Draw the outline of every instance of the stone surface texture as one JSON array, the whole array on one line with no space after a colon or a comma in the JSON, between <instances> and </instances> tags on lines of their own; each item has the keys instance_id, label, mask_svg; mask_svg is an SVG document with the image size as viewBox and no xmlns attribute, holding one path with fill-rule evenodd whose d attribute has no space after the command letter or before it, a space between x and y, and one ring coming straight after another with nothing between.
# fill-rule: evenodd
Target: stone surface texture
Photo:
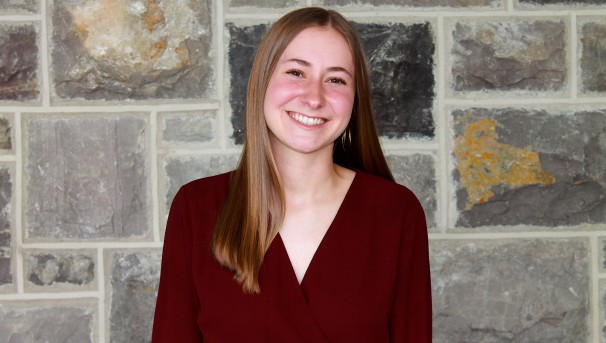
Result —
<instances>
[{"instance_id":1,"label":"stone surface texture","mask_svg":"<svg viewBox=\"0 0 606 343\"><path fill-rule=\"evenodd\" d=\"M148 173L145 161L147 122L142 116L85 117L81 116L49 117L30 116L26 121L27 145L25 169L27 173L27 201L25 208L27 233L29 238L64 239L68 240L81 239L142 237L149 231L149 188Z\"/></svg>"},{"instance_id":2,"label":"stone surface texture","mask_svg":"<svg viewBox=\"0 0 606 343\"><path fill-rule=\"evenodd\" d=\"M67 285L74 286L85 286L91 284L95 278L95 259L90 253L86 254L82 253L34 253L28 254L26 261L27 269L27 280L31 285L42 286Z\"/></svg>"},{"instance_id":3,"label":"stone surface texture","mask_svg":"<svg viewBox=\"0 0 606 343\"><path fill-rule=\"evenodd\" d=\"M0 115L0 150L8 150L12 149L12 125L9 119L5 116Z\"/></svg>"},{"instance_id":4,"label":"stone surface texture","mask_svg":"<svg viewBox=\"0 0 606 343\"><path fill-rule=\"evenodd\" d=\"M151 332L160 271L161 253L157 252L116 252L111 255L110 270L111 277L110 294L111 303L110 318L110 341L113 343L150 342Z\"/></svg>"},{"instance_id":5,"label":"stone surface texture","mask_svg":"<svg viewBox=\"0 0 606 343\"><path fill-rule=\"evenodd\" d=\"M32 25L9 25L0 23L0 100L22 101L34 100L39 96L38 54L37 29Z\"/></svg>"},{"instance_id":6,"label":"stone surface texture","mask_svg":"<svg viewBox=\"0 0 606 343\"><path fill-rule=\"evenodd\" d=\"M606 56L606 21L602 21L601 23L591 22L584 24L581 29L581 39L582 53L580 57L582 87L585 91L606 93L606 59L603 57Z\"/></svg>"},{"instance_id":7,"label":"stone surface texture","mask_svg":"<svg viewBox=\"0 0 606 343\"><path fill-rule=\"evenodd\" d=\"M438 0L319 0L319 4L326 6L347 6L368 5L372 5L373 7L388 6L419 7L481 7L488 6L495 7L500 5L500 2L496 0L448 0L444 1Z\"/></svg>"},{"instance_id":8,"label":"stone surface texture","mask_svg":"<svg viewBox=\"0 0 606 343\"><path fill-rule=\"evenodd\" d=\"M417 197L421 203L424 209L426 218L427 226L432 229L436 224L435 218L437 207L436 188L435 159L433 156L421 154L414 154L412 155L390 155L386 156L388 164L396 181L410 189Z\"/></svg>"},{"instance_id":9,"label":"stone surface texture","mask_svg":"<svg viewBox=\"0 0 606 343\"><path fill-rule=\"evenodd\" d=\"M588 242L581 240L497 240L493 241L434 241L431 245L431 257L434 343L466 342L529 342L538 343L561 342L588 342L589 289L588 260Z\"/></svg>"},{"instance_id":10,"label":"stone surface texture","mask_svg":"<svg viewBox=\"0 0 606 343\"><path fill-rule=\"evenodd\" d=\"M520 4L533 5L563 5L572 6L593 5L602 5L606 4L606 0L518 0Z\"/></svg>"},{"instance_id":11,"label":"stone surface texture","mask_svg":"<svg viewBox=\"0 0 606 343\"><path fill-rule=\"evenodd\" d=\"M53 84L56 96L62 99L116 100L133 99L200 99L214 95L213 13L212 0L151 0L132 2L113 0L86 1L82 0L54 1L52 13L53 33L53 47L52 51L54 78Z\"/></svg>"},{"instance_id":12,"label":"stone surface texture","mask_svg":"<svg viewBox=\"0 0 606 343\"><path fill-rule=\"evenodd\" d=\"M4 303L0 307L0 342L21 343L43 342L48 343L59 343L76 342L83 343L94 342L92 329L94 318L94 311L91 307L69 306L58 305L54 306L42 305L35 307L12 306Z\"/></svg>"},{"instance_id":13,"label":"stone surface texture","mask_svg":"<svg viewBox=\"0 0 606 343\"><path fill-rule=\"evenodd\" d=\"M476 108L453 112L455 137L454 141L455 181L458 185L457 203L460 214L458 225L467 226L527 224L545 226L576 225L586 223L606 223L606 120L606 111L578 112L558 114L545 111L532 111L507 108L496 110Z\"/></svg>"},{"instance_id":14,"label":"stone surface texture","mask_svg":"<svg viewBox=\"0 0 606 343\"><path fill-rule=\"evenodd\" d=\"M0 3L0 14L29 14L38 13L40 5L40 0L2 0Z\"/></svg>"},{"instance_id":15,"label":"stone surface texture","mask_svg":"<svg viewBox=\"0 0 606 343\"><path fill-rule=\"evenodd\" d=\"M306 5L306 0L261 0L257 1L241 0L226 0L227 6L235 8L241 7L248 8L284 8L296 6L302 6Z\"/></svg>"},{"instance_id":16,"label":"stone surface texture","mask_svg":"<svg viewBox=\"0 0 606 343\"><path fill-rule=\"evenodd\" d=\"M217 121L217 115L215 111L195 111L191 112L174 112L160 113L160 122L162 126L162 140L169 143L184 144L209 144L216 141Z\"/></svg>"},{"instance_id":17,"label":"stone surface texture","mask_svg":"<svg viewBox=\"0 0 606 343\"><path fill-rule=\"evenodd\" d=\"M565 90L567 73L566 62L566 23L560 20L492 21L457 22L452 30L453 45L451 50L452 68L452 86L455 91L490 91L494 90L559 91Z\"/></svg>"},{"instance_id":18,"label":"stone surface texture","mask_svg":"<svg viewBox=\"0 0 606 343\"><path fill-rule=\"evenodd\" d=\"M12 277L13 275L11 266L12 248L11 240L13 236L11 230L12 214L12 201L13 179L9 168L5 165L0 165L0 287L8 284L12 284Z\"/></svg>"}]
</instances>

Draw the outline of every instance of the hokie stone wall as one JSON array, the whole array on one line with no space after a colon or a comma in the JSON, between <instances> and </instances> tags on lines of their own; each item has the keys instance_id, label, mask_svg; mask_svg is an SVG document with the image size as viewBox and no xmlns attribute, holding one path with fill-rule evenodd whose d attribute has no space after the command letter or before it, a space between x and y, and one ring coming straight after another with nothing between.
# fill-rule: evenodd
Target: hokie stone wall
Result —
<instances>
[{"instance_id":1,"label":"hokie stone wall","mask_svg":"<svg viewBox=\"0 0 606 343\"><path fill-rule=\"evenodd\" d=\"M336 8L356 24L370 65L377 122L386 155L397 181L411 188L423 203L429 225L435 342L606 342L606 0L230 0L0 0L0 342L149 342L157 288L166 215L176 190L187 181L233 169L237 163L245 130L243 114L246 83L255 48L269 25L285 12L301 6L317 5Z\"/></svg>"}]
</instances>

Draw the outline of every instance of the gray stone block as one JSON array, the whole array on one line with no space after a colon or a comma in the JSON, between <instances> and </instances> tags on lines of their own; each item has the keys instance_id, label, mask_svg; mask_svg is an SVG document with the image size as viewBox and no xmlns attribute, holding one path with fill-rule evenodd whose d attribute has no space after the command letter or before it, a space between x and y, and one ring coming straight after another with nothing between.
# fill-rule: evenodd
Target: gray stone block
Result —
<instances>
[{"instance_id":1,"label":"gray stone block","mask_svg":"<svg viewBox=\"0 0 606 343\"><path fill-rule=\"evenodd\" d=\"M37 99L39 94L38 58L37 31L33 25L3 25L0 25L0 100L25 101Z\"/></svg>"},{"instance_id":2,"label":"gray stone block","mask_svg":"<svg viewBox=\"0 0 606 343\"><path fill-rule=\"evenodd\" d=\"M588 242L580 240L562 240L471 241L463 240L443 241L432 241L430 252L432 280L433 322L433 338L435 343L474 342L549 343L553 342L574 343L588 341L590 306L589 251Z\"/></svg>"},{"instance_id":3,"label":"gray stone block","mask_svg":"<svg viewBox=\"0 0 606 343\"><path fill-rule=\"evenodd\" d=\"M21 343L43 342L48 343L58 343L73 342L84 343L96 341L92 338L93 334L94 312L93 308L88 307L61 305L51 307L47 305L38 307L24 307L16 305L12 306L4 302L0 307L0 342Z\"/></svg>"},{"instance_id":4,"label":"gray stone block","mask_svg":"<svg viewBox=\"0 0 606 343\"><path fill-rule=\"evenodd\" d=\"M517 90L538 91L564 91L567 77L566 46L566 24L562 21L541 20L523 21L474 21L464 20L456 23L452 29L453 46L451 50L452 66L452 86L455 91Z\"/></svg>"},{"instance_id":5,"label":"gray stone block","mask_svg":"<svg viewBox=\"0 0 606 343\"><path fill-rule=\"evenodd\" d=\"M40 0L2 0L0 3L0 14L29 14L38 13L40 6Z\"/></svg>"},{"instance_id":6,"label":"gray stone block","mask_svg":"<svg viewBox=\"0 0 606 343\"><path fill-rule=\"evenodd\" d=\"M7 115L0 115L0 149L7 150L12 150L12 124Z\"/></svg>"},{"instance_id":7,"label":"gray stone block","mask_svg":"<svg viewBox=\"0 0 606 343\"><path fill-rule=\"evenodd\" d=\"M213 110L205 111L168 112L159 113L159 122L161 123L162 131L161 137L164 142L170 143L193 144L210 144L216 142L217 126L217 113Z\"/></svg>"},{"instance_id":8,"label":"gray stone block","mask_svg":"<svg viewBox=\"0 0 606 343\"><path fill-rule=\"evenodd\" d=\"M574 6L593 5L597 5L606 4L606 0L519 0L519 4L534 5L561 5Z\"/></svg>"},{"instance_id":9,"label":"gray stone block","mask_svg":"<svg viewBox=\"0 0 606 343\"><path fill-rule=\"evenodd\" d=\"M307 2L304 0L259 0L255 1L245 0L226 0L226 6L234 8L242 7L259 8L282 8L298 6L304 6Z\"/></svg>"},{"instance_id":10,"label":"gray stone block","mask_svg":"<svg viewBox=\"0 0 606 343\"><path fill-rule=\"evenodd\" d=\"M166 208L169 208L176 193L181 186L193 180L219 174L230 171L235 169L239 160L239 155L188 155L184 156L171 156L165 162L165 169L167 185L165 197Z\"/></svg>"},{"instance_id":11,"label":"gray stone block","mask_svg":"<svg viewBox=\"0 0 606 343\"><path fill-rule=\"evenodd\" d=\"M100 117L92 115L84 116L32 116L25 118L25 133L26 141L24 173L26 198L24 209L25 226L28 238L57 239L69 240L80 239L144 237L149 231L149 184L146 157L146 139L147 122L143 117L130 115Z\"/></svg>"},{"instance_id":12,"label":"gray stone block","mask_svg":"<svg viewBox=\"0 0 606 343\"><path fill-rule=\"evenodd\" d=\"M5 165L0 165L0 286L12 283L11 250L11 237L12 205L12 178L10 168Z\"/></svg>"},{"instance_id":13,"label":"gray stone block","mask_svg":"<svg viewBox=\"0 0 606 343\"><path fill-rule=\"evenodd\" d=\"M53 2L52 11L52 58L54 95L62 99L112 100L137 99L195 99L212 97L214 93L215 74L213 44L213 13L212 0L195 0L176 3L170 0L153 0L141 2L103 1L66 0Z\"/></svg>"},{"instance_id":14,"label":"gray stone block","mask_svg":"<svg viewBox=\"0 0 606 343\"><path fill-rule=\"evenodd\" d=\"M93 253L73 253L61 252L57 253L53 252L28 253L25 260L27 273L26 274L27 281L32 285L39 286L53 286L57 285L62 286L66 285L73 286L83 286L90 285L95 278L95 259Z\"/></svg>"},{"instance_id":15,"label":"gray stone block","mask_svg":"<svg viewBox=\"0 0 606 343\"><path fill-rule=\"evenodd\" d=\"M111 305L109 321L110 329L110 341L116 343L149 342L151 338L151 333L159 280L161 257L161 252L114 252L110 257L110 278L111 286L110 291Z\"/></svg>"},{"instance_id":16,"label":"gray stone block","mask_svg":"<svg viewBox=\"0 0 606 343\"><path fill-rule=\"evenodd\" d=\"M500 109L473 108L464 111L458 110L452 112L455 135L454 146L454 157L456 168L454 175L457 186L457 207L460 211L457 224L466 227L493 225L513 225L522 224L546 226L553 226L606 223L606 110L588 112L550 113L544 110Z\"/></svg>"},{"instance_id":17,"label":"gray stone block","mask_svg":"<svg viewBox=\"0 0 606 343\"><path fill-rule=\"evenodd\" d=\"M489 6L493 7L500 6L501 2L498 0L448 0L444 1L438 0L319 0L319 4L326 6L349 6L370 5L378 7L392 6L415 7L480 7Z\"/></svg>"},{"instance_id":18,"label":"gray stone block","mask_svg":"<svg viewBox=\"0 0 606 343\"><path fill-rule=\"evenodd\" d=\"M601 23L593 22L584 23L580 31L581 37L582 53L580 57L582 90L592 92L606 92L606 59L603 57L606 56L606 21Z\"/></svg>"},{"instance_id":19,"label":"gray stone block","mask_svg":"<svg viewBox=\"0 0 606 343\"><path fill-rule=\"evenodd\" d=\"M434 122L432 114L432 108L435 95L434 89L433 56L435 48L433 40L432 28L429 23L407 25L402 23L376 24L353 23L358 31L368 59L373 91L373 101L378 129L381 136L392 138L413 137L434 137ZM257 47L269 25L263 24L252 26L237 26L229 22L226 26L229 37L228 61L230 72L230 103L232 110L233 139L236 144L242 144L244 140L245 124L245 106L246 88L251 66Z\"/></svg>"},{"instance_id":20,"label":"gray stone block","mask_svg":"<svg viewBox=\"0 0 606 343\"><path fill-rule=\"evenodd\" d=\"M393 155L391 154L386 156L388 163L393 175L397 182L409 188L417 196L423 207L425 214L428 227L432 228L436 226L436 212L437 206L436 187L435 160L433 156L423 154L403 155Z\"/></svg>"}]
</instances>

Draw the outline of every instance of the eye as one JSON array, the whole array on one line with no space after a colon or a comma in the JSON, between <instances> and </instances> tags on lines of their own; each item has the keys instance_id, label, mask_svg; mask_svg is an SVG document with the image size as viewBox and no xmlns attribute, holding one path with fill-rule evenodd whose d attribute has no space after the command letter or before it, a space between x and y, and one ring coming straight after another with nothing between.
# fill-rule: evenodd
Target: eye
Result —
<instances>
[{"instance_id":1,"label":"eye","mask_svg":"<svg viewBox=\"0 0 606 343\"><path fill-rule=\"evenodd\" d=\"M294 76L299 77L303 76L303 72L301 70L295 69L291 69L287 71L286 74L290 74Z\"/></svg>"},{"instance_id":2,"label":"eye","mask_svg":"<svg viewBox=\"0 0 606 343\"><path fill-rule=\"evenodd\" d=\"M339 84L347 85L347 82L344 80L340 78L331 78L327 81L330 83Z\"/></svg>"}]
</instances>

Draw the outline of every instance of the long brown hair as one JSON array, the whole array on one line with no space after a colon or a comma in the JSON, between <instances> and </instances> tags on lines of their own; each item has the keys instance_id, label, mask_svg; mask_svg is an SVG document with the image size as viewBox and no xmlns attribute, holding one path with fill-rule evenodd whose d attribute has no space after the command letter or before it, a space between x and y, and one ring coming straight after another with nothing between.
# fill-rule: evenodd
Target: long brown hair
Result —
<instances>
[{"instance_id":1,"label":"long brown hair","mask_svg":"<svg viewBox=\"0 0 606 343\"><path fill-rule=\"evenodd\" d=\"M282 53L294 38L303 30L310 27L324 27L334 29L342 34L351 48L355 66L354 76L356 84L356 91L352 115L348 127L351 132L351 143L343 147L340 138L335 143L333 158L334 162L344 167L370 173L394 181L386 161L378 139L371 102L370 82L365 57L355 30L345 18L335 11L314 7L307 7L290 12L277 21L264 36L258 48L252 67L247 89L246 122L247 129L243 152L238 166L233 175L227 200L218 216L211 242L212 250L219 263L233 271L235 279L241 284L245 292L260 292L258 277L265 253L282 225L285 209L285 197L271 148L268 129L265 121L263 104L269 80Z\"/></svg>"}]
</instances>

